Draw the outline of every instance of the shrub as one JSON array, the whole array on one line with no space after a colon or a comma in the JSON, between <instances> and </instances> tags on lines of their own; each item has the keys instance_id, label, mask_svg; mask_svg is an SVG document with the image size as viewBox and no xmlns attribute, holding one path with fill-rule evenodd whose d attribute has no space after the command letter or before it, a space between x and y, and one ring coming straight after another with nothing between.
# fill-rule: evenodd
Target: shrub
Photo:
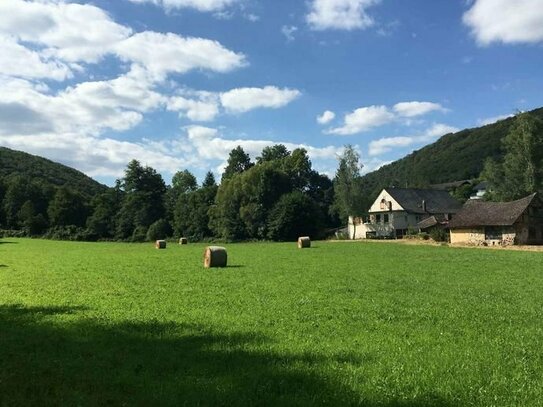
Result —
<instances>
[{"instance_id":1,"label":"shrub","mask_svg":"<svg viewBox=\"0 0 543 407\"><path fill-rule=\"evenodd\" d=\"M447 242L448 240L448 233L443 229L439 228L435 228L430 231L430 236L434 241L439 242Z\"/></svg>"},{"instance_id":2,"label":"shrub","mask_svg":"<svg viewBox=\"0 0 543 407\"><path fill-rule=\"evenodd\" d=\"M134 229L131 239L132 242L144 242L146 239L147 232L147 228L144 226L139 226Z\"/></svg>"},{"instance_id":3,"label":"shrub","mask_svg":"<svg viewBox=\"0 0 543 407\"><path fill-rule=\"evenodd\" d=\"M169 223L164 219L160 219L152 224L149 228L147 232L146 237L148 241L153 241L161 239L165 239L167 237L171 235L171 227Z\"/></svg>"}]
</instances>

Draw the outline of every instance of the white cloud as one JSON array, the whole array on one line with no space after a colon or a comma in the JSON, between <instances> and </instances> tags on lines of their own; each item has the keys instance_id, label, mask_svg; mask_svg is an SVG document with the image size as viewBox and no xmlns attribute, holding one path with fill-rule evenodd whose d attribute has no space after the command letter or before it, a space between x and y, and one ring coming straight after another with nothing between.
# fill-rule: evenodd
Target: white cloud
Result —
<instances>
[{"instance_id":1,"label":"white cloud","mask_svg":"<svg viewBox=\"0 0 543 407\"><path fill-rule=\"evenodd\" d=\"M323 30L332 29L345 30L364 29L373 25L374 21L367 13L367 9L381 1L379 0L312 0L309 13L306 16L306 20L312 30Z\"/></svg>"},{"instance_id":2,"label":"white cloud","mask_svg":"<svg viewBox=\"0 0 543 407\"><path fill-rule=\"evenodd\" d=\"M304 144L299 144L288 142L254 139L227 139L222 136L217 129L200 126L190 126L186 128L186 142L182 141L180 145L190 144L193 148L192 157L195 165L201 164L208 165L210 161L217 160L225 161L230 151L239 145L253 158L259 155L264 147L276 144L283 144L291 151L297 148L305 148L308 152L309 157L313 160L321 161L336 160L337 155L344 149L336 146L316 147Z\"/></svg>"},{"instance_id":3,"label":"white cloud","mask_svg":"<svg viewBox=\"0 0 543 407\"><path fill-rule=\"evenodd\" d=\"M374 140L369 143L369 156L378 156L397 148L405 147L416 144L426 143L432 141L437 137L439 137L449 133L453 133L459 131L458 128L444 124L438 123L433 125L420 135L412 136L387 137Z\"/></svg>"},{"instance_id":4,"label":"white cloud","mask_svg":"<svg viewBox=\"0 0 543 407\"><path fill-rule=\"evenodd\" d=\"M128 37L131 33L131 29L116 23L100 8L86 4L65 3L60 1L48 1L30 2L19 0L1 0L0 5L0 33L11 35L23 41L38 44L44 47L43 54L48 57L53 57L72 62L82 61L87 62L97 62L110 50L110 46Z\"/></svg>"},{"instance_id":5,"label":"white cloud","mask_svg":"<svg viewBox=\"0 0 543 407\"><path fill-rule=\"evenodd\" d=\"M12 106L24 106L29 116L27 120L24 116L20 119L30 121L34 118L48 125L40 126L46 130L52 129L60 133L78 132L82 134L97 134L106 129L120 130L126 130L133 127L141 121L143 113L153 110L165 102L163 96L154 91L145 71L137 66L133 66L132 70L126 74L114 79L105 81L83 82L52 94L42 87L25 80L10 78L0 79L0 103ZM12 131L10 122L0 122L0 133L8 134Z\"/></svg>"},{"instance_id":6,"label":"white cloud","mask_svg":"<svg viewBox=\"0 0 543 407\"><path fill-rule=\"evenodd\" d=\"M283 25L281 28L281 32L289 42L294 41L295 37L294 38L294 33L299 29L295 26L291 26Z\"/></svg>"},{"instance_id":7,"label":"white cloud","mask_svg":"<svg viewBox=\"0 0 543 407\"><path fill-rule=\"evenodd\" d=\"M321 114L323 115L317 116L317 122L322 125L327 124L332 121L335 117L335 113L329 110L326 110L326 111Z\"/></svg>"},{"instance_id":8,"label":"white cloud","mask_svg":"<svg viewBox=\"0 0 543 407\"><path fill-rule=\"evenodd\" d=\"M398 103L394 105L393 109L399 116L404 117L414 117L426 114L433 111L447 112L439 103L425 102L412 101L410 102L404 102Z\"/></svg>"},{"instance_id":9,"label":"white cloud","mask_svg":"<svg viewBox=\"0 0 543 407\"><path fill-rule=\"evenodd\" d=\"M242 67L247 64L246 59L243 54L233 52L223 47L219 42L201 38L183 37L172 33L164 34L152 32L141 32L117 44L115 48L117 54L125 60L139 63L146 67L151 73L160 78L169 73L185 73L194 69L206 69L218 72L228 72L236 68Z\"/></svg>"},{"instance_id":10,"label":"white cloud","mask_svg":"<svg viewBox=\"0 0 543 407\"><path fill-rule=\"evenodd\" d=\"M199 11L206 12L219 11L235 3L240 2L240 0L129 0L135 3L152 3L156 5L164 7L166 9L175 9L190 8L195 9Z\"/></svg>"},{"instance_id":11,"label":"white cloud","mask_svg":"<svg viewBox=\"0 0 543 407\"><path fill-rule=\"evenodd\" d=\"M118 177L122 176L128 162L135 158L161 172L173 173L179 169L185 167L185 159L165 153L151 144L143 142L132 142L116 140L111 138L97 138L76 133L70 134L47 133L38 135L0 135L0 144L15 149L19 149L24 145L24 150L30 153L47 157L53 160L78 169L90 176Z\"/></svg>"},{"instance_id":12,"label":"white cloud","mask_svg":"<svg viewBox=\"0 0 543 407\"><path fill-rule=\"evenodd\" d=\"M8 75L32 79L49 79L61 81L72 76L71 69L65 64L57 60L46 58L35 51L33 51L17 43L14 38L0 34L0 49L2 53L0 60L0 74Z\"/></svg>"},{"instance_id":13,"label":"white cloud","mask_svg":"<svg viewBox=\"0 0 543 407\"><path fill-rule=\"evenodd\" d=\"M386 106L371 106L359 108L350 113L345 115L343 126L327 130L327 133L339 135L350 135L367 131L379 126L392 122L395 117L388 109Z\"/></svg>"},{"instance_id":14,"label":"white cloud","mask_svg":"<svg viewBox=\"0 0 543 407\"><path fill-rule=\"evenodd\" d=\"M285 88L281 89L274 86L267 86L263 88L248 87L246 88L237 88L221 94L220 99L221 103L228 113L242 113L259 108L279 108L288 104L300 96L301 92L295 89L291 89Z\"/></svg>"},{"instance_id":15,"label":"white cloud","mask_svg":"<svg viewBox=\"0 0 543 407\"><path fill-rule=\"evenodd\" d=\"M508 118L514 117L514 115L512 114L503 114L505 115L501 115L478 120L478 125L483 126L495 123L499 121L504 120Z\"/></svg>"},{"instance_id":16,"label":"white cloud","mask_svg":"<svg viewBox=\"0 0 543 407\"><path fill-rule=\"evenodd\" d=\"M181 96L172 96L168 102L168 110L182 112L192 121L213 121L219 113L219 108L218 97L213 94L202 95L197 99L191 99Z\"/></svg>"},{"instance_id":17,"label":"white cloud","mask_svg":"<svg viewBox=\"0 0 543 407\"><path fill-rule=\"evenodd\" d=\"M501 42L506 44L525 43L535 43L543 41L543 5L541 0L476 0L472 6L463 16L463 21L470 29L478 44L484 46L488 45L494 42Z\"/></svg>"}]
</instances>

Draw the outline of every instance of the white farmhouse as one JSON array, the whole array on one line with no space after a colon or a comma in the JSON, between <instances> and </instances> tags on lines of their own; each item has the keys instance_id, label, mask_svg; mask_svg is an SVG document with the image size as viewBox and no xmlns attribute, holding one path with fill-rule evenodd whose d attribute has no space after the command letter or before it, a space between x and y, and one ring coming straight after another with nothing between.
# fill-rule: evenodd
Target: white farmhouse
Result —
<instances>
[{"instance_id":1,"label":"white farmhouse","mask_svg":"<svg viewBox=\"0 0 543 407\"><path fill-rule=\"evenodd\" d=\"M437 222L448 221L452 215L460 210L462 204L452 197L447 191L430 189L394 188L384 188L370 207L368 214L365 218L355 217L349 217L348 233L351 239L377 238L401 238L411 229L418 230L418 224L422 221L428 219Z\"/></svg>"}]
</instances>

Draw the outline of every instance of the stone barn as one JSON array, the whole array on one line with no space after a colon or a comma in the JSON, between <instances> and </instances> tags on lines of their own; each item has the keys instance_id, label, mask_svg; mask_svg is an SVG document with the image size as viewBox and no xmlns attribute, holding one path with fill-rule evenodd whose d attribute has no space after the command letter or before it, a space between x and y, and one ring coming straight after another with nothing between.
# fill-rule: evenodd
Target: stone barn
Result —
<instances>
[{"instance_id":1,"label":"stone barn","mask_svg":"<svg viewBox=\"0 0 543 407\"><path fill-rule=\"evenodd\" d=\"M451 243L456 243L478 245L484 245L543 244L543 205L540 198L535 193L524 198L510 202L487 202L479 200L469 200L449 223Z\"/></svg>"}]
</instances>

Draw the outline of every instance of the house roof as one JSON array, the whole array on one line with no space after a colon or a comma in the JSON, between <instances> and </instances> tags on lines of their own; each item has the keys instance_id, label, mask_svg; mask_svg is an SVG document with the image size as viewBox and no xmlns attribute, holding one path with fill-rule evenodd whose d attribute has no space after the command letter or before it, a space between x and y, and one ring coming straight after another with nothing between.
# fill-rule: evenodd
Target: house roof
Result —
<instances>
[{"instance_id":1,"label":"house roof","mask_svg":"<svg viewBox=\"0 0 543 407\"><path fill-rule=\"evenodd\" d=\"M510 226L514 224L524 212L532 202L537 193L534 193L524 198L510 202L487 202L479 200L471 200L467 201L462 210L458 212L449 224L450 228L459 228L483 226Z\"/></svg>"},{"instance_id":2,"label":"house roof","mask_svg":"<svg viewBox=\"0 0 543 407\"><path fill-rule=\"evenodd\" d=\"M448 190L457 188L464 185L471 185L473 181L469 180L458 180L460 181L456 181L438 184L433 184L429 186L430 188L440 190Z\"/></svg>"},{"instance_id":3,"label":"house roof","mask_svg":"<svg viewBox=\"0 0 543 407\"><path fill-rule=\"evenodd\" d=\"M430 228L437 225L442 225L447 223L447 219L442 215L433 215L427 218L426 218L417 224L417 227L422 230Z\"/></svg>"},{"instance_id":4,"label":"house roof","mask_svg":"<svg viewBox=\"0 0 543 407\"><path fill-rule=\"evenodd\" d=\"M388 194L406 211L410 213L421 214L428 213L432 214L441 213L455 213L462 208L462 204L455 199L445 190L425 189L399 188L385 188ZM426 207L426 210L423 210L423 200Z\"/></svg>"}]
</instances>

